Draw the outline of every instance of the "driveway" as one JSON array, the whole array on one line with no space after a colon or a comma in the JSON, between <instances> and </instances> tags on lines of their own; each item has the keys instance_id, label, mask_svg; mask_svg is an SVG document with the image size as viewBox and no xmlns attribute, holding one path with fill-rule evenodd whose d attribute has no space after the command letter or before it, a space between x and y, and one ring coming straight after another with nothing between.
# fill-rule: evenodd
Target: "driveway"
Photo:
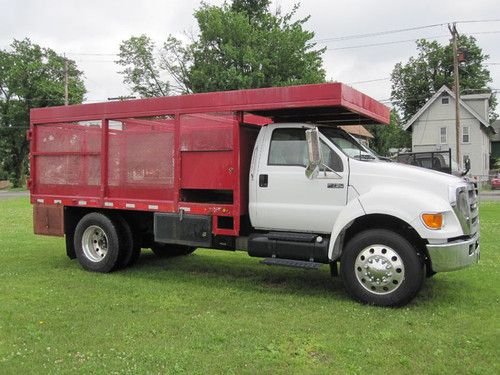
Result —
<instances>
[{"instance_id":1,"label":"driveway","mask_svg":"<svg viewBox=\"0 0 500 375\"><path fill-rule=\"evenodd\" d=\"M479 197L480 201L500 201L500 190L492 190L490 191L482 191L479 193Z\"/></svg>"},{"instance_id":2,"label":"driveway","mask_svg":"<svg viewBox=\"0 0 500 375\"><path fill-rule=\"evenodd\" d=\"M29 191L0 191L0 200L8 199L12 198L25 197L29 196Z\"/></svg>"}]
</instances>

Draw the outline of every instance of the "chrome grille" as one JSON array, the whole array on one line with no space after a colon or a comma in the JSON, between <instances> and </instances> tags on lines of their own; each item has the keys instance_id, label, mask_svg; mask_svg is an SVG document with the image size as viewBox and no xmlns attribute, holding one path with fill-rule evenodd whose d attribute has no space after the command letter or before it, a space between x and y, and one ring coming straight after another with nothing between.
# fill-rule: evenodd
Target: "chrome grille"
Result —
<instances>
[{"instance_id":1,"label":"chrome grille","mask_svg":"<svg viewBox=\"0 0 500 375\"><path fill-rule=\"evenodd\" d=\"M468 189L468 199L470 210L469 218L468 218L470 229L470 234L476 233L479 221L478 191L477 183L469 182L467 187Z\"/></svg>"}]
</instances>

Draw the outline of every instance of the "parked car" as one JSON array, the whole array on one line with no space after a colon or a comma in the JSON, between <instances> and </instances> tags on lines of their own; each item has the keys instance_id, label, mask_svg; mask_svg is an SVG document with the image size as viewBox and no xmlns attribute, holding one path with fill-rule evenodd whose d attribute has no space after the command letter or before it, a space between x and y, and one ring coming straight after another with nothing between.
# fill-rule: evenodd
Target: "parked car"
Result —
<instances>
[{"instance_id":1,"label":"parked car","mask_svg":"<svg viewBox=\"0 0 500 375\"><path fill-rule=\"evenodd\" d=\"M499 172L496 176L491 179L491 186L493 190L498 189L500 189L500 174Z\"/></svg>"}]
</instances>

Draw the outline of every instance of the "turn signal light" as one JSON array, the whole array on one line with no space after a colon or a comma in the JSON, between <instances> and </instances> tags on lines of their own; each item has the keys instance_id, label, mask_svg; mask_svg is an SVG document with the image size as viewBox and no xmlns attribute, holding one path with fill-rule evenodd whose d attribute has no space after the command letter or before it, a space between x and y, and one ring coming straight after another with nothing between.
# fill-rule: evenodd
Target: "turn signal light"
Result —
<instances>
[{"instance_id":1,"label":"turn signal light","mask_svg":"<svg viewBox=\"0 0 500 375\"><path fill-rule=\"evenodd\" d=\"M443 224L443 217L442 213L437 213L431 214L425 213L423 214L422 215L422 219L424 223L428 228L433 229L441 229L441 228Z\"/></svg>"}]
</instances>

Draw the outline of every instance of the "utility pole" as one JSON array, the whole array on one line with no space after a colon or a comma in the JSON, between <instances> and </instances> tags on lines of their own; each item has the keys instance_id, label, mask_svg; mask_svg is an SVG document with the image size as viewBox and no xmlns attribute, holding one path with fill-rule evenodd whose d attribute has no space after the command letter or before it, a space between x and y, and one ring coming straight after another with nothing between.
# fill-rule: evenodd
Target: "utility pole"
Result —
<instances>
[{"instance_id":1,"label":"utility pole","mask_svg":"<svg viewBox=\"0 0 500 375\"><path fill-rule=\"evenodd\" d=\"M64 54L64 103L66 107L68 104L68 61Z\"/></svg>"},{"instance_id":2,"label":"utility pole","mask_svg":"<svg viewBox=\"0 0 500 375\"><path fill-rule=\"evenodd\" d=\"M452 36L453 54L454 76L454 84L455 106L455 119L456 141L456 161L459 168L462 166L462 163L460 155L460 99L459 76L458 46L458 32L456 28L456 23L451 24L453 25L448 24L449 30Z\"/></svg>"}]
</instances>

